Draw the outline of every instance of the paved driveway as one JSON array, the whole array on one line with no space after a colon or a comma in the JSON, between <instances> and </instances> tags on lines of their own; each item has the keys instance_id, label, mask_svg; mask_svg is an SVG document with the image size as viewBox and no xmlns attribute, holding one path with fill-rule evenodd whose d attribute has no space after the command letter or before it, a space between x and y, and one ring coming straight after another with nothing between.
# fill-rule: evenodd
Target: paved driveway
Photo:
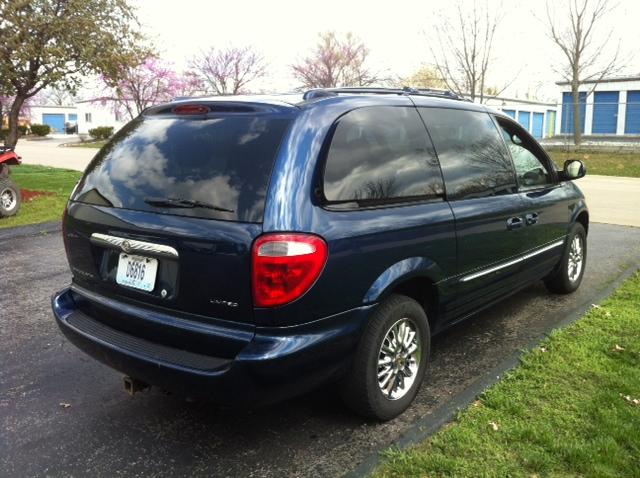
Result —
<instances>
[{"instance_id":1,"label":"paved driveway","mask_svg":"<svg viewBox=\"0 0 640 478\"><path fill-rule=\"evenodd\" d=\"M0 294L0 476L184 476L337 477L353 469L381 448L415 429L413 424L421 418L426 427L442 422L444 410L496 374L492 368L517 355L527 344L589 306L629 268L640 263L640 229L592 224L589 237L589 261L582 286L574 295L562 296L549 295L541 284L536 284L486 312L434 338L432 364L414 405L402 416L386 424L366 423L345 409L330 388L273 407L250 411L221 408L202 402L189 402L174 396L167 396L155 389L131 398L124 393L120 374L84 355L61 336L51 316L49 299L52 292L66 284L70 278L59 233L3 240L0 267L2 278Z\"/></svg>"},{"instance_id":2,"label":"paved driveway","mask_svg":"<svg viewBox=\"0 0 640 478\"><path fill-rule=\"evenodd\" d=\"M20 140L16 147L16 151L22 158L24 164L35 164L83 171L98 150L93 148L69 147L61 147L58 145L74 140L73 136L66 138L49 138L42 140Z\"/></svg>"},{"instance_id":3,"label":"paved driveway","mask_svg":"<svg viewBox=\"0 0 640 478\"><path fill-rule=\"evenodd\" d=\"M640 178L634 178L588 175L576 182L585 195L589 208L591 221L596 222L640 227Z\"/></svg>"}]
</instances>

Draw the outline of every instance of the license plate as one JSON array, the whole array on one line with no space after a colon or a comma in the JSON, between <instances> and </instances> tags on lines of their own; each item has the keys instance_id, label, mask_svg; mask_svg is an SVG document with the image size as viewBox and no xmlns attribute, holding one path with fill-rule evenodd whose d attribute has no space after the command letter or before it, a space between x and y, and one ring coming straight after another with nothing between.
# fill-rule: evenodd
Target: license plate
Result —
<instances>
[{"instance_id":1,"label":"license plate","mask_svg":"<svg viewBox=\"0 0 640 478\"><path fill-rule=\"evenodd\" d=\"M116 281L118 284L149 292L154 289L158 265L157 259L123 253L119 255L119 261L117 270Z\"/></svg>"}]
</instances>

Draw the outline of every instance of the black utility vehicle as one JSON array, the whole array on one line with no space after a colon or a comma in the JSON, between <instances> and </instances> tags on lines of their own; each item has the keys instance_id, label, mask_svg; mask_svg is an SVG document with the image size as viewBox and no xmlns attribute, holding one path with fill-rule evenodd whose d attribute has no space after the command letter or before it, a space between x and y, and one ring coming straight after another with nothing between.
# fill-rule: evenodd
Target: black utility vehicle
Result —
<instances>
[{"instance_id":1,"label":"black utility vehicle","mask_svg":"<svg viewBox=\"0 0 640 478\"><path fill-rule=\"evenodd\" d=\"M545 152L522 127L504 114L441 92L381 89L324 89L298 96L197 98L151 107L119 131L92 161L70 199L64 219L64 241L74 281L53 297L53 309L60 328L80 349L129 376L126 383L133 391L148 384L233 404L277 401L331 382L338 385L345 400L359 414L387 420L407 409L421 385L433 335L541 279L553 293L570 293L579 286L584 272L589 218L584 197L572 181L586 174L581 161L568 161L559 172Z\"/></svg>"}]
</instances>

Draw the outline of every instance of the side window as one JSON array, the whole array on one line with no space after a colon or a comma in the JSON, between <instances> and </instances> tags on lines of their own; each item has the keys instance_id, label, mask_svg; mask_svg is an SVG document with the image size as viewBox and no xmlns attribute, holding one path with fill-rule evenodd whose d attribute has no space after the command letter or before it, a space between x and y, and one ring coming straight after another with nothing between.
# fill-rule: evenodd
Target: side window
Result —
<instances>
[{"instance_id":1,"label":"side window","mask_svg":"<svg viewBox=\"0 0 640 478\"><path fill-rule=\"evenodd\" d=\"M464 110L422 107L418 109L425 121L440 161L447 191L447 197L451 200L473 198L512 193L516 191L516 182L512 164L495 124L487 113Z\"/></svg>"},{"instance_id":2,"label":"side window","mask_svg":"<svg viewBox=\"0 0 640 478\"><path fill-rule=\"evenodd\" d=\"M356 109L344 115L337 122L327 155L324 176L324 195L329 202L374 201L408 198L439 197L444 191L440 169L425 129L415 108L382 106Z\"/></svg>"},{"instance_id":3,"label":"side window","mask_svg":"<svg viewBox=\"0 0 640 478\"><path fill-rule=\"evenodd\" d=\"M523 188L532 188L546 185L552 182L552 178L539 149L533 141L516 125L508 121L501 118L496 118L501 129L504 140L511 154L515 168L519 185Z\"/></svg>"}]
</instances>

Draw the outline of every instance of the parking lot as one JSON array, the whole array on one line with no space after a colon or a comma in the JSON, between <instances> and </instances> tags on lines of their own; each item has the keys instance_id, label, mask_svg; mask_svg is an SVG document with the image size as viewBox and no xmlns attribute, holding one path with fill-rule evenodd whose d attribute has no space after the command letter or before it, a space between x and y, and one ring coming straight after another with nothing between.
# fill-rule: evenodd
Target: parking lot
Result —
<instances>
[{"instance_id":1,"label":"parking lot","mask_svg":"<svg viewBox=\"0 0 640 478\"><path fill-rule=\"evenodd\" d=\"M49 303L51 294L70 280L60 233L11 238L4 236L0 266L3 275L0 293L0 363L0 416L2 431L0 438L0 476L187 476L339 476L355 469L393 441L448 418L451 409L470 400L469 393L496 374L494 368L517 356L520 351L553 328L588 308L617 283L626 272L640 263L640 229L592 223L590 231L588 267L580 291L570 296L550 296L541 284L532 286L493 308L435 338L431 366L415 404L405 414L386 424L367 423L345 409L330 387L282 404L258 410L237 410L169 396L156 389L130 398L123 390L121 375L82 354L60 335L51 315Z\"/></svg>"}]
</instances>

